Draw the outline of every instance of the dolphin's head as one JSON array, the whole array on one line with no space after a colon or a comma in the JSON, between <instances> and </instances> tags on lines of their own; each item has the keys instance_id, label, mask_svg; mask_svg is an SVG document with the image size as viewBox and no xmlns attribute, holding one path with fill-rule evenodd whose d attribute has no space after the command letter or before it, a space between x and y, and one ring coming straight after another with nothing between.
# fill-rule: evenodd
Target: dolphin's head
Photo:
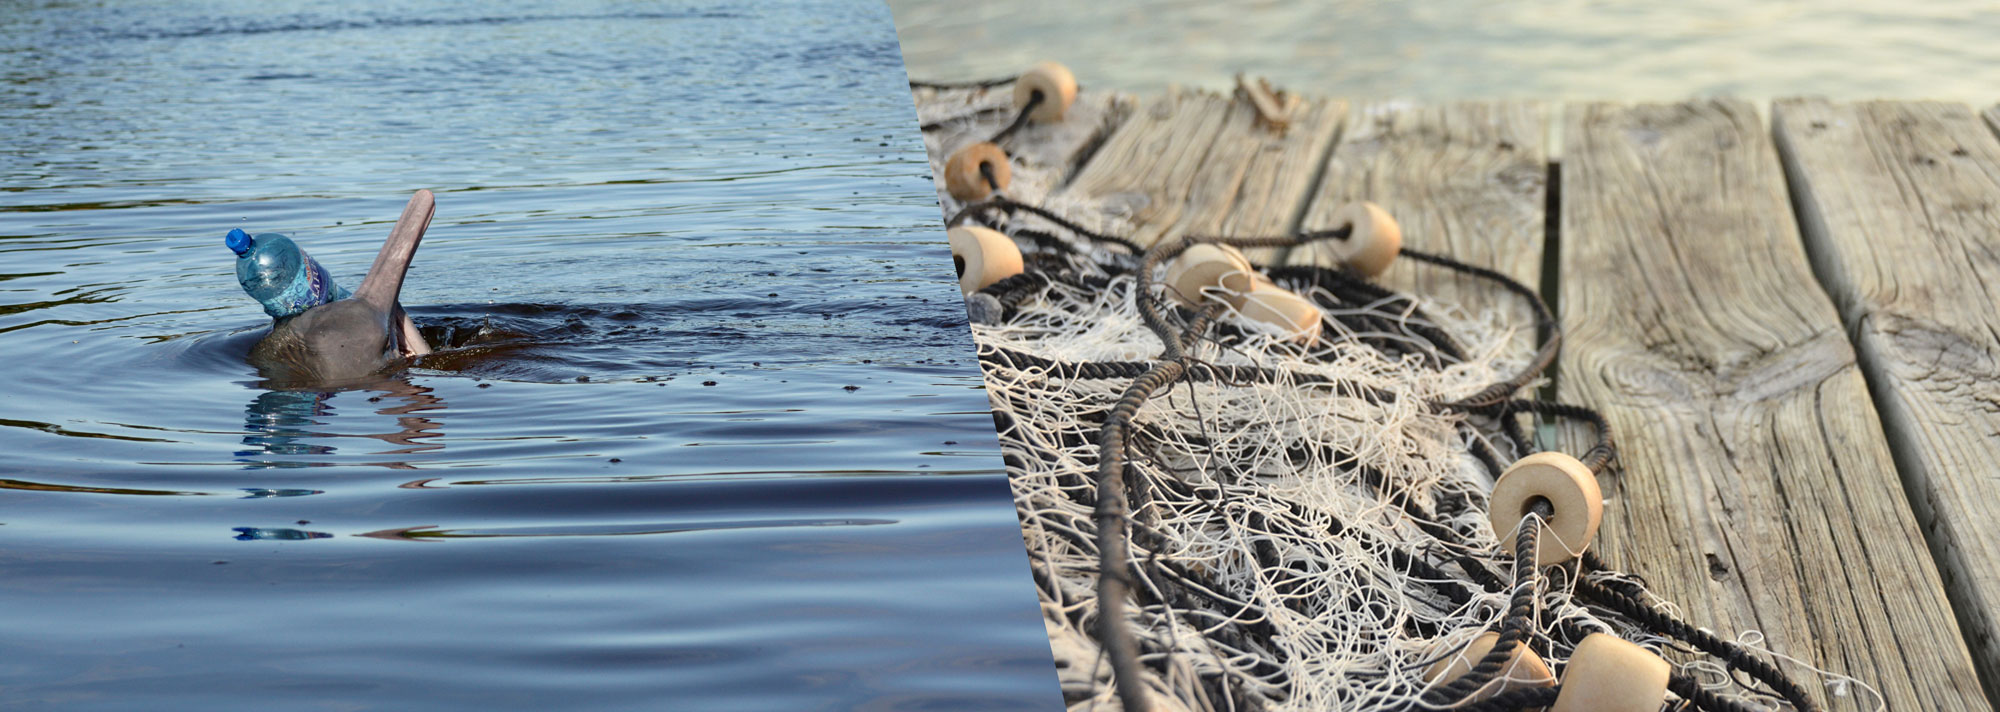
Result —
<instances>
[{"instance_id":1,"label":"dolphin's head","mask_svg":"<svg viewBox=\"0 0 2000 712\"><path fill-rule=\"evenodd\" d=\"M402 365L405 361L400 326L394 322L393 314L357 299L344 299L316 307L274 325L271 333L256 345L250 358L265 377L275 382L289 384L334 384L368 378Z\"/></svg>"},{"instance_id":2,"label":"dolphin's head","mask_svg":"<svg viewBox=\"0 0 2000 712\"><path fill-rule=\"evenodd\" d=\"M352 297L314 307L274 324L272 331L251 350L251 360L268 380L282 385L335 384L368 378L404 364L408 356L428 352L420 333L409 323L397 300L410 262L433 213L433 196L428 190L418 190L379 252L369 273ZM232 248L237 233L231 232Z\"/></svg>"}]
</instances>

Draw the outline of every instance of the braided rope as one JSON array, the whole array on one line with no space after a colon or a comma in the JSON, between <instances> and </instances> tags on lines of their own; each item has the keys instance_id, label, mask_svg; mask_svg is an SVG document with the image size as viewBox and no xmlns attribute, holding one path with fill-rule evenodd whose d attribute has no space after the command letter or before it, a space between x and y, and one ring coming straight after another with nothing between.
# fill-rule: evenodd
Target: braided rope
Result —
<instances>
[{"instance_id":1,"label":"braided rope","mask_svg":"<svg viewBox=\"0 0 2000 712\"><path fill-rule=\"evenodd\" d=\"M1223 650L1250 650L1274 633L1269 606L1231 593L1208 573L1148 554L1132 561L1127 552L1157 551L1167 544L1140 513L1160 502L1198 503L1218 517L1227 505L1210 485L1184 486L1136 474L1135 461L1163 467L1153 442L1209 443L1208 435L1162 429L1137 417L1148 403L1183 385L1280 385L1363 394L1367 403L1393 404L1398 394L1345 383L1340 378L1283 367L1209 363L1192 355L1195 344L1212 343L1228 348L1237 337L1217 304L1193 314L1157 300L1151 277L1165 262L1194 244L1208 242L1244 247L1277 247L1348 237L1344 229L1277 238L1182 237L1142 250L1123 237L1093 232L1041 207L997 197L962 207L949 223L1027 213L1059 227L1071 240L1017 226L1011 232L1036 244L1035 269L992 285L979 293L1000 303L1003 323L1061 290L1104 291L1125 283L1145 329L1159 339L1160 353L1148 360L1064 361L1005 346L982 345L980 359L990 368L1035 375L1050 382L1125 381L1126 385L1095 425L1096 465L1088 499L1095 536L1086 548L1098 557L1093 634L1106 655L1119 699L1128 712L1154 708L1145 674L1173 674L1175 661L1146 653L1133 631L1127 601L1194 605L1218 622L1204 633ZM1472 703L1467 696L1490 685L1522 645L1553 645L1535 625L1543 597L1558 595L1533 564L1536 533L1547 508L1530 514L1516 533L1513 581L1501 581L1465 549L1473 542L1440 521L1437 511L1396 492L1384 473L1360 466L1353 474L1402 513L1402 520L1444 547L1413 550L1377 540L1320 512L1278 505L1290 520L1319 521L1335 538L1362 536L1387 565L1418 578L1428 594L1461 607L1505 590L1507 603L1495 648L1458 679L1424 688L1416 700L1381 696L1381 702L1483 710L1528 709L1552 703L1560 688L1516 689ZM1561 329L1536 291L1495 271L1406 249L1403 256L1493 282L1532 305L1538 331L1547 335L1526 366L1467 397L1422 403L1426 412L1476 414L1496 421L1497 433L1468 439L1468 452L1496 474L1502 460L1495 444L1521 454L1532 449L1515 416L1522 413L1588 422L1598 438L1579 460L1598 474L1617 458L1607 419L1585 406L1513 398L1552 364L1560 348ZM1570 574L1576 596L1658 635L1679 639L1749 674L1803 712L1816 710L1802 688L1747 650L1639 603L1631 593ZM1466 361L1466 352L1448 332L1425 319L1390 321L1360 309L1330 319L1353 322L1355 333L1397 331L1393 338L1349 337L1390 357L1413 356L1435 369ZM1270 269L1267 277L1282 285L1309 288L1322 308L1398 302L1419 316L1414 301L1344 271L1302 266ZM1266 662L1236 677L1204 678L1205 695L1231 695L1258 684L1283 686L1295 682ZM1674 692L1695 709L1740 711L1743 704L1676 676ZM1553 623L1570 640L1578 639L1602 625L1566 617ZM1246 554L1276 566L1276 551L1259 539ZM1255 513L1246 521L1262 531L1280 523ZM1585 571L1610 571L1586 551ZM1348 453L1326 452L1299 457L1352 460ZM1296 599L1278 599L1286 611L1310 609ZM1455 511L1479 503L1446 498ZM1456 572L1429 562L1439 557ZM1110 248L1113 259L1094 252Z\"/></svg>"}]
</instances>

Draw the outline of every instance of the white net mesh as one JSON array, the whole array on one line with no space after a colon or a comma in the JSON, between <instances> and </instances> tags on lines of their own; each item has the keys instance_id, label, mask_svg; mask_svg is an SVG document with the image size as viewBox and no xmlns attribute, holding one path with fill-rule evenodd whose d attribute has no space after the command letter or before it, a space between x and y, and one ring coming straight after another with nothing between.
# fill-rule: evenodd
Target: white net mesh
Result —
<instances>
[{"instance_id":1,"label":"white net mesh","mask_svg":"<svg viewBox=\"0 0 2000 712\"><path fill-rule=\"evenodd\" d=\"M1464 305L1383 291L1346 272L1283 267L1267 273L1281 286L1311 298L1324 312L1322 337L1308 349L1230 309L1194 333L1190 372L1154 394L1136 410L1122 487L1129 502L1124 572L1130 593L1121 629L1137 641L1139 685L1157 710L1342 710L1478 708L1480 695L1442 694L1425 673L1510 616L1526 616L1527 647L1558 671L1584 635L1603 631L1687 661L1677 668L1715 702L1744 709L1792 709L1767 686L1779 673L1733 674L1699 653L1767 652L1739 641L1690 643L1691 625L1671 634L1660 620L1636 621L1637 613L1675 612L1628 575L1572 565L1537 574L1515 571L1512 535L1504 551L1487 521L1486 497L1500 468L1532 450L1518 414L1475 413L1436 404L1463 399L1523 372L1534 360L1519 333L1537 326L1507 318L1520 296L1498 286ZM1063 691L1073 710L1109 710L1121 707L1099 620L1098 483L1101 430L1112 407L1166 346L1141 316L1133 250L1077 230L1126 235L1131 195L1082 200L1059 191L1069 165L1133 106L1129 99L1085 94L1062 124L1029 127L1008 142L1014 180L1002 193L1020 203L971 216L1012 235L1025 252L1030 275L974 294L968 303ZM935 173L954 149L989 137L1012 119L1002 90L916 90ZM1481 690L1547 673L1512 664ZM1202 321L1182 308L1171 316L1176 334ZM1032 205L1084 224L1068 227L1033 215ZM963 207L940 184L947 216ZM1154 274L1155 299L1169 304Z\"/></svg>"},{"instance_id":2,"label":"white net mesh","mask_svg":"<svg viewBox=\"0 0 2000 712\"><path fill-rule=\"evenodd\" d=\"M1398 559L1449 551L1504 579L1511 566L1488 528L1483 503L1491 476L1469 451L1468 438L1483 437L1462 415L1437 412L1425 403L1466 397L1521 368L1524 358L1504 354L1513 326L1457 318L1444 327L1464 335L1470 359L1438 366L1416 352L1392 356L1368 344L1364 336L1422 345L1409 331L1356 333L1363 313L1401 326L1423 322L1405 301L1332 309L1321 344L1307 352L1269 331L1251 331L1225 345L1206 340L1193 350L1199 362L1275 369L1271 380L1181 383L1157 395L1139 410L1133 520L1139 605L1131 609L1158 696L1179 708L1372 709L1417 698L1428 662L1499 622L1507 597L1453 581L1428 584ZM1023 530L1041 580L1048 623L1062 660L1064 688L1084 708L1112 705L1115 700L1092 635L1097 557L1091 519L1099 423L1131 378L1076 378L1006 357L1012 351L1067 363L1138 362L1159 355L1163 344L1143 324L1131 295L1136 280L1125 274L1098 288L1053 283L1001 324L973 327L987 364L986 381L1002 423ZM1447 541L1415 525L1404 504L1433 514ZM1471 594L1463 603L1436 592L1442 585ZM1252 323L1230 313L1221 322L1254 330ZM1300 384L1301 374L1327 380ZM1341 301L1322 290L1321 303Z\"/></svg>"}]
</instances>

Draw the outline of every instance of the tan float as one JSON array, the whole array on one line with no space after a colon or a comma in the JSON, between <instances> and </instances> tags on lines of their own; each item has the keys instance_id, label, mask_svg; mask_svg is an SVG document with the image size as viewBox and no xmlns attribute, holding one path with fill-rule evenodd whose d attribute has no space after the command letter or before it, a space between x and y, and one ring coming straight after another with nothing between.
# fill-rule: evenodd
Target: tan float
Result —
<instances>
[{"instance_id":1,"label":"tan float","mask_svg":"<svg viewBox=\"0 0 2000 712\"><path fill-rule=\"evenodd\" d=\"M1561 690L1548 712L1657 712L1664 701L1671 670L1670 664L1660 657L1631 642L1603 633L1593 633L1582 640L1569 659L1561 679Z\"/></svg>"},{"instance_id":2,"label":"tan float","mask_svg":"<svg viewBox=\"0 0 2000 712\"><path fill-rule=\"evenodd\" d=\"M1239 309L1245 317L1277 327L1286 333L1289 340L1309 345L1318 340L1322 330L1323 312L1308 299L1260 278L1242 299Z\"/></svg>"},{"instance_id":3,"label":"tan float","mask_svg":"<svg viewBox=\"0 0 2000 712\"><path fill-rule=\"evenodd\" d=\"M1011 181L1011 164L1007 155L1001 148L991 142L978 142L962 148L950 156L944 168L947 192L956 199L967 202L981 200L992 194L995 184L1003 191ZM989 183L981 171L981 166L989 166L993 174L993 185Z\"/></svg>"},{"instance_id":4,"label":"tan float","mask_svg":"<svg viewBox=\"0 0 2000 712\"><path fill-rule=\"evenodd\" d=\"M1032 122L1047 123L1060 121L1075 99L1077 85L1071 72L1061 64L1053 62L1041 62L1015 80L1014 101L1016 109L1026 107L1034 93L1039 91L1044 98L1029 115Z\"/></svg>"},{"instance_id":5,"label":"tan float","mask_svg":"<svg viewBox=\"0 0 2000 712\"><path fill-rule=\"evenodd\" d=\"M1371 279L1381 274L1391 265L1400 252L1402 245L1400 227L1387 211L1372 202L1356 202L1344 205L1335 215L1334 228L1351 227L1350 234L1342 244L1340 261Z\"/></svg>"},{"instance_id":6,"label":"tan float","mask_svg":"<svg viewBox=\"0 0 2000 712\"><path fill-rule=\"evenodd\" d=\"M1198 306L1204 301L1203 288L1221 287L1227 294L1217 296L1232 305L1240 306L1243 295L1247 294L1260 278L1246 257L1232 246L1210 243L1202 243L1191 246L1181 253L1168 268L1165 280L1171 294L1185 305Z\"/></svg>"},{"instance_id":7,"label":"tan float","mask_svg":"<svg viewBox=\"0 0 2000 712\"><path fill-rule=\"evenodd\" d=\"M1594 474L1574 457L1558 452L1540 452L1521 458L1508 468L1496 482L1489 503L1489 519L1494 532L1504 550L1513 551L1514 536L1533 503L1539 499L1546 499L1554 510L1541 531L1535 565L1543 567L1569 561L1590 544L1601 523L1603 508L1602 495Z\"/></svg>"},{"instance_id":8,"label":"tan float","mask_svg":"<svg viewBox=\"0 0 2000 712\"><path fill-rule=\"evenodd\" d=\"M1544 661L1524 644L1517 644L1515 652L1504 665L1496 679L1466 697L1466 701L1479 701L1511 690L1555 685L1557 679ZM1434 664L1424 675L1425 681L1446 684L1466 674L1496 646L1499 636L1497 632L1488 631L1477 637L1461 651Z\"/></svg>"},{"instance_id":9,"label":"tan float","mask_svg":"<svg viewBox=\"0 0 2000 712\"><path fill-rule=\"evenodd\" d=\"M964 295L969 295L1000 280L1019 274L1023 271L1023 260L1019 249L1009 237L991 229L974 226L964 226L948 229L948 240Z\"/></svg>"}]
</instances>

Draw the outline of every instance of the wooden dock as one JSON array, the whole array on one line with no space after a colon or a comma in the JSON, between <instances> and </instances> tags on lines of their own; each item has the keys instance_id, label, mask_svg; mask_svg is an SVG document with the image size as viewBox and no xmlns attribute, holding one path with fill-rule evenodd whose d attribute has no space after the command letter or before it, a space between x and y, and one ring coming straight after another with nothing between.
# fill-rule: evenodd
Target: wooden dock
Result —
<instances>
[{"instance_id":1,"label":"wooden dock","mask_svg":"<svg viewBox=\"0 0 2000 712\"><path fill-rule=\"evenodd\" d=\"M1381 203L1403 226L1406 246L1448 254L1544 287L1568 337L1554 372L1553 397L1604 411L1620 445L1620 461L1604 479L1607 518L1595 546L1612 565L1639 574L1692 622L1729 638L1756 630L1768 648L1875 686L1891 710L1988 710L2000 695L2000 137L2000 110L1939 103L1784 100L1765 108L1729 99L1660 104L1497 102L1417 105L1304 98L1277 131L1246 96L1184 90L1144 99L1088 88L1061 125L1029 125L1010 138L1015 198L1052 207L1088 225L1122 220L1137 244L1184 234L1269 235L1330 227L1331 211L1356 198ZM1450 300L1497 302L1491 287L1431 267L1399 263L1381 278L1390 287ZM919 114L927 121L1009 101L1006 92L918 91ZM990 136L1013 117L1001 110L930 133L934 152ZM1859 690L1819 689L1826 709L1870 709ZM1252 255L1264 263L1302 263L1320 258L1304 250Z\"/></svg>"}]
</instances>

